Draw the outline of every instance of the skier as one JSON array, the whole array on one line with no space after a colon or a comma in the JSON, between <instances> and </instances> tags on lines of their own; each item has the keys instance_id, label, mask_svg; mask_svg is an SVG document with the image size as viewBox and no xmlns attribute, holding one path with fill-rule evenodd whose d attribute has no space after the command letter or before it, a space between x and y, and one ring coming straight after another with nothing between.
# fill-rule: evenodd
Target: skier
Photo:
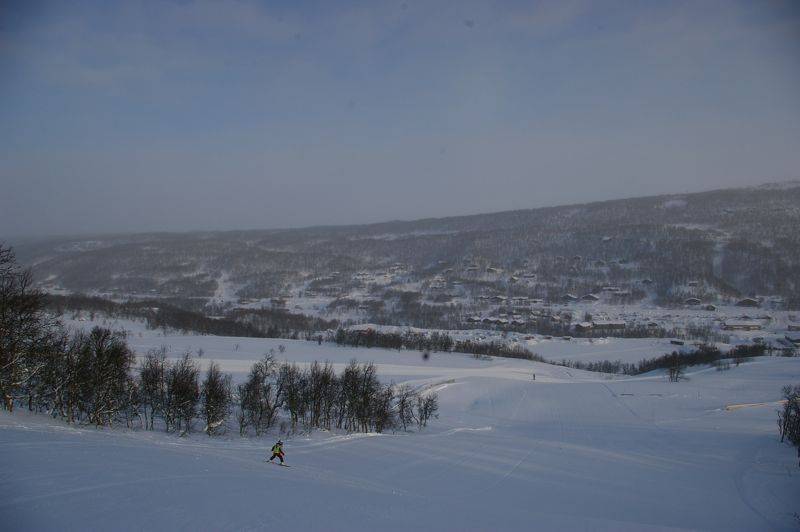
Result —
<instances>
[{"instance_id":1,"label":"skier","mask_svg":"<svg viewBox=\"0 0 800 532\"><path fill-rule=\"evenodd\" d=\"M284 465L284 453L282 449L283 442L279 439L276 444L271 448L272 455L269 461L272 462L274 458L278 457L280 459L280 463Z\"/></svg>"}]
</instances>

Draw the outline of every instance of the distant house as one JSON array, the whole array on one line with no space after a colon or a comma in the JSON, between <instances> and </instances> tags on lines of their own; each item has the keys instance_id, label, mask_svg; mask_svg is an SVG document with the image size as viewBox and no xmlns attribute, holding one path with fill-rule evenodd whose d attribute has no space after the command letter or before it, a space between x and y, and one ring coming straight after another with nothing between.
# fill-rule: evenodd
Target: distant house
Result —
<instances>
[{"instance_id":1,"label":"distant house","mask_svg":"<svg viewBox=\"0 0 800 532\"><path fill-rule=\"evenodd\" d=\"M577 331L582 331L580 332L592 330L593 326L592 323L588 322L580 322L575 325L576 332Z\"/></svg>"},{"instance_id":2,"label":"distant house","mask_svg":"<svg viewBox=\"0 0 800 532\"><path fill-rule=\"evenodd\" d=\"M800 331L800 324L796 324L790 323L787 325L787 329L790 331Z\"/></svg>"},{"instance_id":3,"label":"distant house","mask_svg":"<svg viewBox=\"0 0 800 532\"><path fill-rule=\"evenodd\" d=\"M620 290L620 288L615 286L604 286L603 288L602 286L602 291L607 292L619 292Z\"/></svg>"},{"instance_id":4,"label":"distant house","mask_svg":"<svg viewBox=\"0 0 800 532\"><path fill-rule=\"evenodd\" d=\"M751 298L746 298L742 299L736 303L737 306L746 307L759 307L760 305L759 301L755 299Z\"/></svg>"},{"instance_id":5,"label":"distant house","mask_svg":"<svg viewBox=\"0 0 800 532\"><path fill-rule=\"evenodd\" d=\"M589 302L594 302L599 301L600 298L596 295L592 294L587 294L583 296L582 295L581 300Z\"/></svg>"},{"instance_id":6,"label":"distant house","mask_svg":"<svg viewBox=\"0 0 800 532\"><path fill-rule=\"evenodd\" d=\"M576 301L579 299L577 295L571 294L567 293L569 294L564 295L563 298L566 301Z\"/></svg>"},{"instance_id":7,"label":"distant house","mask_svg":"<svg viewBox=\"0 0 800 532\"><path fill-rule=\"evenodd\" d=\"M648 285L652 285L653 283L653 281L651 279L647 278L640 280L641 284Z\"/></svg>"},{"instance_id":8,"label":"distant house","mask_svg":"<svg viewBox=\"0 0 800 532\"><path fill-rule=\"evenodd\" d=\"M751 321L725 321L722 326L723 329L732 331L736 330L747 331L761 330L762 328L761 324Z\"/></svg>"},{"instance_id":9,"label":"distant house","mask_svg":"<svg viewBox=\"0 0 800 532\"><path fill-rule=\"evenodd\" d=\"M716 311L717 309L717 307L715 305L711 304L704 306L704 310L711 311Z\"/></svg>"},{"instance_id":10,"label":"distant house","mask_svg":"<svg viewBox=\"0 0 800 532\"><path fill-rule=\"evenodd\" d=\"M593 321L592 324L595 329L612 330L620 330L625 329L627 325L625 321L603 320L601 321Z\"/></svg>"},{"instance_id":11,"label":"distant house","mask_svg":"<svg viewBox=\"0 0 800 532\"><path fill-rule=\"evenodd\" d=\"M693 297L689 297L691 298L687 298L684 302L684 304L689 305L697 305L701 304L701 300L700 299Z\"/></svg>"},{"instance_id":12,"label":"distant house","mask_svg":"<svg viewBox=\"0 0 800 532\"><path fill-rule=\"evenodd\" d=\"M800 346L800 335L793 335L787 334L786 336L785 334L785 339L789 342L790 342L796 346Z\"/></svg>"},{"instance_id":13,"label":"distant house","mask_svg":"<svg viewBox=\"0 0 800 532\"><path fill-rule=\"evenodd\" d=\"M690 287L698 287L699 285L699 281L693 280L694 281L690 281L686 284Z\"/></svg>"}]
</instances>

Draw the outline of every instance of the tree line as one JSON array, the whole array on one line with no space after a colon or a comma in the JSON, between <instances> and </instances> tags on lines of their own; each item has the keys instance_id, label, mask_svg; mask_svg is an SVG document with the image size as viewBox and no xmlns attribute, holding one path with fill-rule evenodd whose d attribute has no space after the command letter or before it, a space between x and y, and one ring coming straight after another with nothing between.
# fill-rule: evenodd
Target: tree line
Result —
<instances>
[{"instance_id":1,"label":"tree line","mask_svg":"<svg viewBox=\"0 0 800 532\"><path fill-rule=\"evenodd\" d=\"M59 315L71 312L101 312L111 317L144 320L148 329L172 329L184 332L193 332L212 335L269 338L286 338L297 339L302 335L309 339L318 331L338 327L338 321L311 317L301 314L293 314L284 309L235 309L222 316L210 318L202 310L202 306L198 308L196 300L170 299L129 301L121 303L102 298L75 294L69 295L45 295L44 300L48 308Z\"/></svg>"},{"instance_id":2,"label":"tree line","mask_svg":"<svg viewBox=\"0 0 800 532\"><path fill-rule=\"evenodd\" d=\"M277 411L282 410L288 415L289 429L341 429L350 432L382 432L388 430L407 429L411 424L423 429L430 419L438 416L438 396L434 393L423 393L407 385L384 384L378 379L376 367L371 363L359 364L353 359L338 376L332 365L315 361L306 369L287 362L278 364L272 356L268 355L252 367L245 382L237 386L236 395L237 410L236 417L241 435L251 432L260 435L275 423Z\"/></svg>"},{"instance_id":3,"label":"tree line","mask_svg":"<svg viewBox=\"0 0 800 532\"><path fill-rule=\"evenodd\" d=\"M266 333L253 325L226 318L215 319L207 317L203 313L178 307L159 300L130 301L120 303L102 298L80 295L48 295L43 297L47 308L60 316L68 312L101 312L111 317L134 319L143 319L149 329L172 329L180 331L222 336L267 337Z\"/></svg>"},{"instance_id":4,"label":"tree line","mask_svg":"<svg viewBox=\"0 0 800 532\"><path fill-rule=\"evenodd\" d=\"M766 347L758 344L744 344L736 346L725 352L721 351L718 347L710 344L701 344L692 350L687 352L675 351L655 358L643 359L636 363L630 363L619 361L608 361L586 362L575 360L563 360L555 364L575 369L598 372L629 375L637 375L660 369L667 369L671 380L676 381L682 378L684 369L690 366L711 364L720 369L728 369L729 365L725 360L732 359L737 366L751 357L766 356Z\"/></svg>"},{"instance_id":5,"label":"tree line","mask_svg":"<svg viewBox=\"0 0 800 532\"><path fill-rule=\"evenodd\" d=\"M360 329L345 329L339 328L332 338L336 344L356 347L416 350L424 352L455 352L472 354L478 356L492 356L523 359L535 361L546 362L543 358L522 346L496 341L482 342L470 340L460 340L456 341L448 334L444 332L434 331L428 334L407 330L400 332L383 332L372 328Z\"/></svg>"}]
</instances>

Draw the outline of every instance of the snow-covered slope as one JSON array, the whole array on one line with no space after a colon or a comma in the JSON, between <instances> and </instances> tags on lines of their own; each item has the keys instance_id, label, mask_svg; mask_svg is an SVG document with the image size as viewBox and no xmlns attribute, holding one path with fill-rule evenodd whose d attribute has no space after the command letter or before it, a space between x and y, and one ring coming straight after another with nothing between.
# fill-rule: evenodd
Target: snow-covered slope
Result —
<instances>
[{"instance_id":1,"label":"snow-covered slope","mask_svg":"<svg viewBox=\"0 0 800 532\"><path fill-rule=\"evenodd\" d=\"M434 387L440 395L441 417L421 433L362 435L316 433L285 438L289 469L262 462L272 439L211 438L198 434L185 438L159 433L74 427L40 416L0 413L0 521L4 530L506 530L648 530L653 529L792 530L800 524L794 512L800 512L800 475L793 449L776 441L775 411L782 385L800 381L800 359L762 358L724 372L697 368L685 382L667 383L661 375L608 379L596 374L516 360L481 361L458 354L433 354L428 361L414 352L344 349L304 342L191 336L159 337L148 331L135 331L128 339L138 351L164 343L176 357L185 349L204 349L203 358L221 361L225 370L240 372L264 352L283 343L287 351L278 357L301 362L325 358L340 365L352 357L377 362L382 378Z\"/></svg>"}]
</instances>

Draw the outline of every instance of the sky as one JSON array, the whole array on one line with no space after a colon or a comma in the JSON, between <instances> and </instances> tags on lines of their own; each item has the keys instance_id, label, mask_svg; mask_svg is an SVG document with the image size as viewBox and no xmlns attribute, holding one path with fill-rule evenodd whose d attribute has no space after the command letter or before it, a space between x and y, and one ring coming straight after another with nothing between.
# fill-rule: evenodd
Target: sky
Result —
<instances>
[{"instance_id":1,"label":"sky","mask_svg":"<svg viewBox=\"0 0 800 532\"><path fill-rule=\"evenodd\" d=\"M800 178L800 1L606 1L564 0L545 2L413 1L382 2L138 1L4 1L0 2L0 237L121 232L249 229L361 223L488 212L666 193L680 193Z\"/></svg>"}]
</instances>

